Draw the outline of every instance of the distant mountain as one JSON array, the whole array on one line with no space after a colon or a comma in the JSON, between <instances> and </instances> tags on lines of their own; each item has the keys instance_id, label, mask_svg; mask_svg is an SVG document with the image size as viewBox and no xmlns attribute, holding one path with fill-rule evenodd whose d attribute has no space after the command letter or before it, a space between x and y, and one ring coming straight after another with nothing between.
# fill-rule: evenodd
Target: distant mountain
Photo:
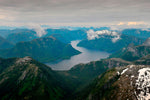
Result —
<instances>
[{"instance_id":1,"label":"distant mountain","mask_svg":"<svg viewBox=\"0 0 150 100\"><path fill-rule=\"evenodd\" d=\"M87 36L86 31L82 30L75 30L61 29L48 29L46 30L47 34L44 36L50 36L51 35L55 37L62 42L66 43L70 43L70 41L75 40L81 40L86 38Z\"/></svg>"},{"instance_id":2,"label":"distant mountain","mask_svg":"<svg viewBox=\"0 0 150 100\"><path fill-rule=\"evenodd\" d=\"M128 46L130 43L134 43L136 45L142 44L144 41L145 40L131 36L123 35L121 35L119 40L115 42L112 41L112 36L105 35L101 35L101 37L91 40L85 39L87 40L83 40L77 45L83 47L90 49L99 50L109 52L115 52L119 50L124 47Z\"/></svg>"},{"instance_id":3,"label":"distant mountain","mask_svg":"<svg viewBox=\"0 0 150 100\"><path fill-rule=\"evenodd\" d=\"M1 100L63 100L63 96L64 98L66 94L67 96L68 89L67 91L65 81L62 81L62 79L60 75L53 71L47 66L36 61L29 57L26 57L22 58L18 58L4 59L0 59L0 96Z\"/></svg>"},{"instance_id":4,"label":"distant mountain","mask_svg":"<svg viewBox=\"0 0 150 100\"><path fill-rule=\"evenodd\" d=\"M12 48L14 46L13 43L12 43L8 41L2 37L0 35L0 49L5 49Z\"/></svg>"},{"instance_id":5,"label":"distant mountain","mask_svg":"<svg viewBox=\"0 0 150 100\"><path fill-rule=\"evenodd\" d=\"M1 37L6 38L11 32L11 30L5 29L0 29L0 36L3 36Z\"/></svg>"},{"instance_id":6,"label":"distant mountain","mask_svg":"<svg viewBox=\"0 0 150 100\"><path fill-rule=\"evenodd\" d=\"M132 44L131 43L128 47L124 48L121 50L109 56L112 57L116 57L121 58L128 61L132 61L137 60L150 54L150 42L149 44L150 38L149 38L141 45L135 46Z\"/></svg>"},{"instance_id":7,"label":"distant mountain","mask_svg":"<svg viewBox=\"0 0 150 100\"><path fill-rule=\"evenodd\" d=\"M8 35L22 32L27 31L29 31L29 29L23 29L18 28L14 29L0 29L0 36L5 37L3 38L7 38Z\"/></svg>"},{"instance_id":8,"label":"distant mountain","mask_svg":"<svg viewBox=\"0 0 150 100\"><path fill-rule=\"evenodd\" d=\"M146 100L150 99L149 94L150 96L150 90L149 92L150 84L149 82L150 76L149 70L150 72L150 66L142 65L127 65L129 66L121 67L117 67L110 70L109 70L101 75L100 75L88 86L78 94L76 99L74 100Z\"/></svg>"},{"instance_id":9,"label":"distant mountain","mask_svg":"<svg viewBox=\"0 0 150 100\"><path fill-rule=\"evenodd\" d=\"M43 37L52 36L56 38L60 41L64 43L70 43L70 41L75 40L80 40L86 38L86 32L83 30L76 30L60 29L47 29L45 30L46 34L41 37ZM39 38L34 30L26 29L17 29L13 30L9 30L8 32L5 31L1 33L5 34L8 34L4 36L6 37L6 39L11 42L15 44L16 43L24 41L24 42L33 40L34 39ZM1 32L1 29L0 31Z\"/></svg>"},{"instance_id":10,"label":"distant mountain","mask_svg":"<svg viewBox=\"0 0 150 100\"><path fill-rule=\"evenodd\" d=\"M51 36L48 37L40 38L32 40L33 41L25 42L20 42L16 44L13 48L4 50L0 50L0 57L8 58L9 57L21 57L30 56L35 59L41 62L48 62L60 59L65 59L69 58L74 55L79 54L80 52L76 50L69 44L65 44L59 41L55 38Z\"/></svg>"},{"instance_id":11,"label":"distant mountain","mask_svg":"<svg viewBox=\"0 0 150 100\"><path fill-rule=\"evenodd\" d=\"M36 34L36 32L32 30L24 29L19 29L17 30L13 30L12 29L11 34L8 35L6 39L11 42L15 44L19 42L25 41L24 42L33 40L34 39L39 38Z\"/></svg>"},{"instance_id":12,"label":"distant mountain","mask_svg":"<svg viewBox=\"0 0 150 100\"><path fill-rule=\"evenodd\" d=\"M136 29L125 29L121 31L121 33L126 35L133 36L140 38L147 39L149 36L150 38L150 30Z\"/></svg>"}]
</instances>

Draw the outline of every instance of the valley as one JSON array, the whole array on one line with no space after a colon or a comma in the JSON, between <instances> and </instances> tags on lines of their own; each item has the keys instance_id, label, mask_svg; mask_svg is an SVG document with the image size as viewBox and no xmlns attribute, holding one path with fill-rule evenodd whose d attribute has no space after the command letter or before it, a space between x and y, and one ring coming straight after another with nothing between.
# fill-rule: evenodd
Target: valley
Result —
<instances>
[{"instance_id":1,"label":"valley","mask_svg":"<svg viewBox=\"0 0 150 100\"><path fill-rule=\"evenodd\" d=\"M88 31L82 30L73 30L73 31L65 29L47 29L48 33L40 37L36 36L36 32L27 30L18 29L14 30L7 36L0 39L1 43L0 56L0 97L3 100L21 100L19 99L28 100L43 100L41 99L48 100L109 100L110 97L113 100L122 100L139 98L148 98L149 94L148 90L150 85L145 86L147 90L144 90L144 86L141 88L140 84L147 84L147 77L149 77L150 53L150 38L141 38L131 35L125 35L121 33L108 30L100 30L95 32L97 35L90 40L88 36ZM147 73L143 79L138 73L144 70ZM17 31L20 33L12 33ZM141 79L145 81L141 83ZM29 35L33 38L28 38ZM134 95L135 96L131 96L130 93ZM22 38L27 35L23 40ZM142 94L146 92L146 95ZM5 46L8 48L3 48ZM15 42L11 41L15 40ZM134 81L138 80L138 82ZM132 86L130 85L132 82Z\"/></svg>"},{"instance_id":2,"label":"valley","mask_svg":"<svg viewBox=\"0 0 150 100\"><path fill-rule=\"evenodd\" d=\"M150 0L0 0L0 100L150 100Z\"/></svg>"},{"instance_id":3,"label":"valley","mask_svg":"<svg viewBox=\"0 0 150 100\"><path fill-rule=\"evenodd\" d=\"M94 50L87 49L82 47L78 47L77 44L81 41L79 40L74 40L76 41L71 41L71 46L75 49L81 52L80 54L72 56L72 57L68 59L62 60L58 61L60 60L54 62L48 63L45 64L49 66L54 70L68 70L72 68L74 66L81 63L83 64L88 63L92 61L95 61L109 57L110 54L106 52L103 51L102 53L102 51Z\"/></svg>"}]
</instances>

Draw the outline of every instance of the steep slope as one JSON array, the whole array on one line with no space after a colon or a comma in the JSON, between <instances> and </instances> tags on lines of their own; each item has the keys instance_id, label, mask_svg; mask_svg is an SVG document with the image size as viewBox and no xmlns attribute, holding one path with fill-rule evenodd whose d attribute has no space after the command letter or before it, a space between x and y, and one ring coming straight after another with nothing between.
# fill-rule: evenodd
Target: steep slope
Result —
<instances>
[{"instance_id":1,"label":"steep slope","mask_svg":"<svg viewBox=\"0 0 150 100\"><path fill-rule=\"evenodd\" d=\"M65 44L61 42L60 42L55 38L51 36L43 38L42 38L31 40L33 41L25 42L21 42L16 44L12 49L4 50L0 50L0 56L5 58L10 57L22 57L29 56L41 62L48 62L60 59L65 59L70 57L76 54L79 54L80 52L76 50L69 44Z\"/></svg>"},{"instance_id":2,"label":"steep slope","mask_svg":"<svg viewBox=\"0 0 150 100\"><path fill-rule=\"evenodd\" d=\"M13 46L13 44L2 37L0 35L0 49L5 49L14 47Z\"/></svg>"},{"instance_id":3,"label":"steep slope","mask_svg":"<svg viewBox=\"0 0 150 100\"><path fill-rule=\"evenodd\" d=\"M148 38L143 44L138 46L133 46L135 45L131 44L126 48L123 48L123 49L111 55L110 57L116 57L121 58L128 61L134 61L146 56L150 54L150 42L149 44L150 38Z\"/></svg>"},{"instance_id":4,"label":"steep slope","mask_svg":"<svg viewBox=\"0 0 150 100\"><path fill-rule=\"evenodd\" d=\"M131 43L133 43L137 45L142 44L144 42L143 39L138 38L131 36L123 35L123 33L120 37L120 39L119 39L115 42L112 41L112 39L117 39L117 37L113 37L108 35L100 35L99 38L98 38L91 40L86 39L86 40L81 41L78 45L79 46L91 49L93 49L109 52L115 52L121 49L122 48L127 46Z\"/></svg>"},{"instance_id":5,"label":"steep slope","mask_svg":"<svg viewBox=\"0 0 150 100\"><path fill-rule=\"evenodd\" d=\"M66 89L64 81L62 83L62 80L60 76L55 72L53 71L47 66L36 61L29 57L25 57L23 58L4 59L1 59L0 62L0 96L1 100L43 100L62 100L68 90Z\"/></svg>"},{"instance_id":6,"label":"steep slope","mask_svg":"<svg viewBox=\"0 0 150 100\"><path fill-rule=\"evenodd\" d=\"M150 98L150 89L149 91L150 85L149 81L150 79L150 66L144 65L127 65L129 66L121 67L117 67L106 72L98 77L94 82L78 94L81 94L77 96L76 100L149 100Z\"/></svg>"},{"instance_id":7,"label":"steep slope","mask_svg":"<svg viewBox=\"0 0 150 100\"><path fill-rule=\"evenodd\" d=\"M75 66L71 69L69 71L61 72L60 73L65 76L67 77L71 77L76 79L80 84L78 84L78 86L76 88L77 91L81 89L82 88L87 85L100 74L101 74L107 70L115 67L118 67L131 64L131 62L128 62L118 58L110 58L112 59L107 59L99 61L95 61L85 64L79 64Z\"/></svg>"}]
</instances>

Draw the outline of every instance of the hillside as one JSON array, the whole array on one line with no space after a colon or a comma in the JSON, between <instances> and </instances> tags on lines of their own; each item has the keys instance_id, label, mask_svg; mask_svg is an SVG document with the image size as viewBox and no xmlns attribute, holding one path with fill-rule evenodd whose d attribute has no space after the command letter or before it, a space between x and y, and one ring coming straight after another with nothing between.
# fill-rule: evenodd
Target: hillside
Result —
<instances>
[{"instance_id":1,"label":"hillside","mask_svg":"<svg viewBox=\"0 0 150 100\"><path fill-rule=\"evenodd\" d=\"M14 30L10 31L10 33L6 38L7 40L15 44L19 42L25 41L24 42L33 40L34 39L38 38L38 36L37 36L35 31L27 29L17 29L19 30Z\"/></svg>"},{"instance_id":2,"label":"hillside","mask_svg":"<svg viewBox=\"0 0 150 100\"><path fill-rule=\"evenodd\" d=\"M14 46L13 43L12 43L0 36L0 49L5 49L12 48Z\"/></svg>"},{"instance_id":3,"label":"hillside","mask_svg":"<svg viewBox=\"0 0 150 100\"><path fill-rule=\"evenodd\" d=\"M0 50L0 57L6 58L11 57L22 57L29 56L41 62L48 62L60 59L65 59L69 58L74 55L79 54L80 52L76 50L69 44L65 44L61 42L60 42L55 38L51 36L48 37L35 39L31 41L27 42L21 42L16 44L12 49Z\"/></svg>"},{"instance_id":4,"label":"hillside","mask_svg":"<svg viewBox=\"0 0 150 100\"><path fill-rule=\"evenodd\" d=\"M115 42L112 41L112 39L117 39L117 37L115 37L107 35L100 35L99 38L94 39L90 40L86 39L81 41L78 45L79 46L84 47L90 49L99 50L109 52L115 52L119 50L124 47L128 46L130 43L134 43L136 45L142 44L144 41L145 40L131 36L123 35L123 33L120 37L120 39Z\"/></svg>"},{"instance_id":5,"label":"hillside","mask_svg":"<svg viewBox=\"0 0 150 100\"><path fill-rule=\"evenodd\" d=\"M140 38L147 39L149 36L150 38L150 31L145 29L146 30L142 29L125 29L121 31L121 33L126 35L133 36Z\"/></svg>"},{"instance_id":6,"label":"hillside","mask_svg":"<svg viewBox=\"0 0 150 100\"><path fill-rule=\"evenodd\" d=\"M63 76L70 78L75 78L76 80L77 87L74 89L73 93L79 91L84 87L90 83L99 75L103 73L109 69L116 67L118 67L131 64L131 62L128 62L118 58L113 58L109 59L106 59L98 61L93 61L89 63L85 64L79 64L70 69L71 70L65 71L60 71L59 74L61 74Z\"/></svg>"},{"instance_id":7,"label":"hillside","mask_svg":"<svg viewBox=\"0 0 150 100\"><path fill-rule=\"evenodd\" d=\"M134 44L130 44L128 47L124 48L117 52L111 55L110 57L116 57L121 58L128 61L134 61L146 56L150 54L150 45L149 41L150 43L150 38L149 38L141 45L135 46Z\"/></svg>"},{"instance_id":8,"label":"hillside","mask_svg":"<svg viewBox=\"0 0 150 100\"><path fill-rule=\"evenodd\" d=\"M149 88L150 88L149 84L150 66L144 65L130 65L122 67L117 67L110 70L109 70L103 74L98 76L93 83L80 92L76 99L77 100L147 100L150 98L149 95L150 95Z\"/></svg>"},{"instance_id":9,"label":"hillside","mask_svg":"<svg viewBox=\"0 0 150 100\"><path fill-rule=\"evenodd\" d=\"M76 40L80 40L85 39L87 35L86 32L87 31L81 30L75 30L61 29L47 29L46 32L47 34L44 36L52 36L56 38L60 41L64 43L70 43L70 41Z\"/></svg>"},{"instance_id":10,"label":"hillside","mask_svg":"<svg viewBox=\"0 0 150 100\"><path fill-rule=\"evenodd\" d=\"M62 100L64 95L66 95L67 91L68 91L65 86L66 86L64 80L62 83L62 78L55 72L50 69L52 68L47 67L47 66L36 61L29 57L26 57L22 58L18 58L4 59L0 59L0 96L1 100L42 100L42 99L47 100Z\"/></svg>"}]
</instances>

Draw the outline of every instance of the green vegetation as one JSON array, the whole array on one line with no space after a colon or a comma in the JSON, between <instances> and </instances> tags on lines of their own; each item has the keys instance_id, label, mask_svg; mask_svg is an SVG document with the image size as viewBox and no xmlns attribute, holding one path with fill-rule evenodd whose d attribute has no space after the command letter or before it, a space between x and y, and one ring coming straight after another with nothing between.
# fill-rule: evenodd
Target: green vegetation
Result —
<instances>
[{"instance_id":1,"label":"green vegetation","mask_svg":"<svg viewBox=\"0 0 150 100\"><path fill-rule=\"evenodd\" d=\"M128 46L130 43L134 43L136 45L142 44L144 41L145 40L131 36L123 35L121 35L121 39L115 42L116 43L112 42L111 38L113 37L109 36L104 36L94 40L89 40L85 39L87 40L83 40L77 45L83 47L90 49L94 49L108 52L115 52L119 50L124 47Z\"/></svg>"},{"instance_id":2,"label":"green vegetation","mask_svg":"<svg viewBox=\"0 0 150 100\"><path fill-rule=\"evenodd\" d=\"M1 69L0 78L0 96L1 100L25 100L42 100L40 99L49 100L61 100L66 94L68 90L64 88L65 86L65 82L63 81L62 83L61 78L56 72L53 71L48 67L28 57L24 57L26 58L22 58L14 59L16 58L10 59L1 59L5 62L2 62L0 67L4 67L5 65L5 68ZM7 65L6 63L7 60Z\"/></svg>"},{"instance_id":3,"label":"green vegetation","mask_svg":"<svg viewBox=\"0 0 150 100\"><path fill-rule=\"evenodd\" d=\"M150 46L141 45L139 46L128 46L127 48L123 48L123 49L111 55L110 54L110 58L114 57L121 58L128 61L134 61L146 56L150 54Z\"/></svg>"},{"instance_id":4,"label":"green vegetation","mask_svg":"<svg viewBox=\"0 0 150 100\"><path fill-rule=\"evenodd\" d=\"M55 38L51 36L43 38L42 38L31 40L33 41L25 42L21 42L16 44L13 48L4 50L0 50L0 56L4 58L13 57L23 57L28 56L32 57L37 60L41 62L48 62L60 59L65 59L69 58L74 55L79 54L80 52L76 50L69 44L65 44L61 42L60 42Z\"/></svg>"},{"instance_id":5,"label":"green vegetation","mask_svg":"<svg viewBox=\"0 0 150 100\"><path fill-rule=\"evenodd\" d=\"M5 49L14 47L13 46L13 44L7 40L0 36L0 49Z\"/></svg>"}]
</instances>

